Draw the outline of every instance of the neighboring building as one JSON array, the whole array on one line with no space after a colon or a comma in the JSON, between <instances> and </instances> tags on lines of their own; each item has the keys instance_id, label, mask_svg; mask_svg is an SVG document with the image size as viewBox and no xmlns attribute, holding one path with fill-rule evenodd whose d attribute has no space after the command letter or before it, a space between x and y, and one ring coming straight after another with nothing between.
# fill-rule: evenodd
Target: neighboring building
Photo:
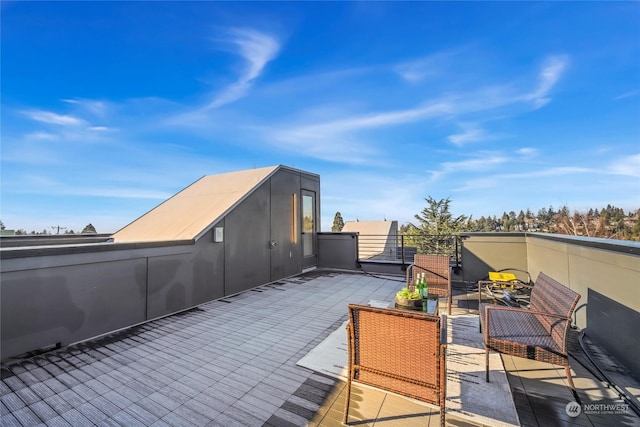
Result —
<instances>
[{"instance_id":1,"label":"neighboring building","mask_svg":"<svg viewBox=\"0 0 640 427\"><path fill-rule=\"evenodd\" d=\"M187 309L206 302L300 273L305 269L317 265L317 236L320 214L320 179L318 175L282 166L270 167L203 177L114 234L112 240L88 244L80 242L24 247L3 247L0 251L2 262L0 267L2 292L1 309L2 359L53 345L66 345Z\"/></svg>"},{"instance_id":2,"label":"neighboring building","mask_svg":"<svg viewBox=\"0 0 640 427\"><path fill-rule=\"evenodd\" d=\"M353 232L358 233L358 253L359 259L384 260L397 260L398 242L398 221L383 221L346 221L344 226L342 232Z\"/></svg>"}]
</instances>

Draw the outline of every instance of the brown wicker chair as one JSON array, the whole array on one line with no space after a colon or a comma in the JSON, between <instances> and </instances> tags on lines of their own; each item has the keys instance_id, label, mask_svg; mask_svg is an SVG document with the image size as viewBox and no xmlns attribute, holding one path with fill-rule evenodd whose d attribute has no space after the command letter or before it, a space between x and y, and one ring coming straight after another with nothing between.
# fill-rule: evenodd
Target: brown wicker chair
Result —
<instances>
[{"instance_id":1,"label":"brown wicker chair","mask_svg":"<svg viewBox=\"0 0 640 427\"><path fill-rule=\"evenodd\" d=\"M564 366L569 384L576 401L580 402L572 379L568 357L567 340L573 314L580 295L545 274L541 272L532 289L529 309L500 306L492 304L481 304L479 310L481 328L483 332L486 351L486 381L489 382L489 350L518 357Z\"/></svg>"},{"instance_id":2,"label":"brown wicker chair","mask_svg":"<svg viewBox=\"0 0 640 427\"><path fill-rule=\"evenodd\" d=\"M348 304L350 320L347 326L348 340L348 375L344 423L348 425L351 388L352 382L361 383L439 406L441 425L444 426L446 381L445 362L446 340L446 316L442 321L439 316L405 310L376 308L368 306Z\"/></svg>"},{"instance_id":3,"label":"brown wicker chair","mask_svg":"<svg viewBox=\"0 0 640 427\"><path fill-rule=\"evenodd\" d=\"M429 294L436 295L447 298L447 313L451 314L452 297L451 286L451 270L449 255L414 254L414 263L409 266L406 273L407 286L413 285L418 274L425 272L425 277L428 283L428 290Z\"/></svg>"}]
</instances>

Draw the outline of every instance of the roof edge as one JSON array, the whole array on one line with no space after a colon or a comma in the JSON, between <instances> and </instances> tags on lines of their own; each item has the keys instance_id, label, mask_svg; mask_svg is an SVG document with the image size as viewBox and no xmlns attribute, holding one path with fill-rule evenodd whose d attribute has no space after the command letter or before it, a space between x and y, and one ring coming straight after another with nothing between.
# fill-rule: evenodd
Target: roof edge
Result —
<instances>
[{"instance_id":1,"label":"roof edge","mask_svg":"<svg viewBox=\"0 0 640 427\"><path fill-rule=\"evenodd\" d=\"M206 175L204 175L199 178L178 192L173 194L172 196L166 199L159 204L154 206L154 207L142 214L122 227L111 235L114 236L121 231L128 227L148 214L166 203L174 198L179 194L196 184L198 182L206 177Z\"/></svg>"},{"instance_id":2,"label":"roof edge","mask_svg":"<svg viewBox=\"0 0 640 427\"><path fill-rule=\"evenodd\" d=\"M258 189L262 185L278 172L284 170L295 173L309 175L320 178L320 175L280 164L272 167L275 168L242 197L221 214L198 234L193 239L197 241L214 227L220 220L226 216L241 203Z\"/></svg>"},{"instance_id":3,"label":"roof edge","mask_svg":"<svg viewBox=\"0 0 640 427\"><path fill-rule=\"evenodd\" d=\"M240 198L234 203L230 206L217 217L206 227L193 237L196 242L208 232L223 218L227 215L241 203L245 200L267 181L277 172L283 168L282 164L281 165L273 166L271 167L275 168L256 184Z\"/></svg>"}]
</instances>

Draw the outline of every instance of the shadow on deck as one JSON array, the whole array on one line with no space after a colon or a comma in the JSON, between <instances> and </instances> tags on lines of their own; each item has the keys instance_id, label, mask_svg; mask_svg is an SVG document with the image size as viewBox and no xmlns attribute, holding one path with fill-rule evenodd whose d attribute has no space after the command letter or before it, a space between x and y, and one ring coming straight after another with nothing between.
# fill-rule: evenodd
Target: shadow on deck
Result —
<instances>
[{"instance_id":1,"label":"shadow on deck","mask_svg":"<svg viewBox=\"0 0 640 427\"><path fill-rule=\"evenodd\" d=\"M194 309L103 337L57 350L2 361L1 404L1 426L69 425L140 426L342 426L345 383L295 364L347 319L347 303L366 303L371 299L392 301L396 291L403 286L403 278L313 270L305 274L259 287L233 297L211 302ZM566 414L565 406L573 400L563 370L546 364L504 356L503 360L521 424L527 426L568 425L640 425L640 420L631 409L621 414L581 414L574 418ZM388 393L355 385L351 397L358 402L351 414L354 425L388 426L439 425L438 409ZM615 391L609 388L586 368L589 364L578 343L578 331L572 331L572 366L577 387L584 404L624 404ZM455 283L454 313L477 313L477 295L473 288ZM448 414L447 426L477 425ZM628 374L631 387L638 386ZM631 388L637 397L639 388Z\"/></svg>"}]
</instances>

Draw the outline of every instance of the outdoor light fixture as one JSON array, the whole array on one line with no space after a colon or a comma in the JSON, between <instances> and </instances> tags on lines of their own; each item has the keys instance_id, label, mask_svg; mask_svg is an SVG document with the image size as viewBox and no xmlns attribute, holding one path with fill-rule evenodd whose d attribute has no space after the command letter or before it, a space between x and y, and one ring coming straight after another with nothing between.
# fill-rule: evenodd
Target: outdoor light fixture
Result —
<instances>
[{"instance_id":1,"label":"outdoor light fixture","mask_svg":"<svg viewBox=\"0 0 640 427\"><path fill-rule=\"evenodd\" d=\"M224 236L224 228L222 227L214 227L213 240L213 242L223 242Z\"/></svg>"}]
</instances>

